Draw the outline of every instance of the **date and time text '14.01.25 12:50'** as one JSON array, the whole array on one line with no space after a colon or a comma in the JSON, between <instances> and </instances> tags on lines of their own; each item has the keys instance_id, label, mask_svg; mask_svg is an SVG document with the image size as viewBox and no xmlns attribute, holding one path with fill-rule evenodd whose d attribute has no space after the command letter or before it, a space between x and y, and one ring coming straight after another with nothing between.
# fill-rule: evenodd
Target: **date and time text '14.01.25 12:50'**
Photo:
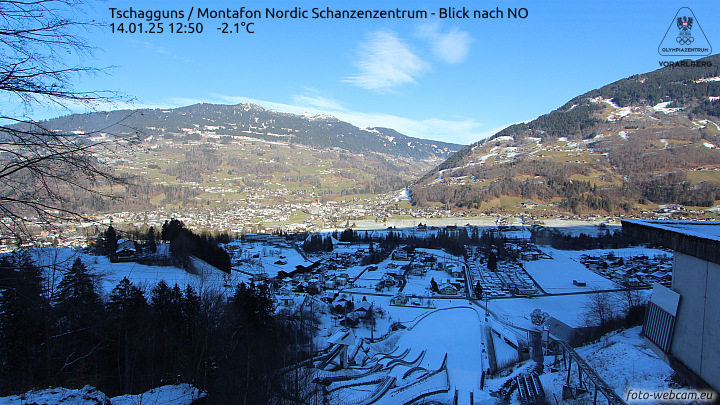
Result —
<instances>
[{"instance_id":1,"label":"date and time text '14.01.25 12:50'","mask_svg":"<svg viewBox=\"0 0 720 405\"><path fill-rule=\"evenodd\" d=\"M129 23L111 23L110 28L112 33L129 34L162 34L166 33L175 34L202 34L205 28L201 22L193 23L181 23L177 22L171 23L156 22L136 23L133 22ZM215 29L220 33L224 34L243 33L254 33L253 27L254 23L239 22L231 23L223 22Z\"/></svg>"}]
</instances>

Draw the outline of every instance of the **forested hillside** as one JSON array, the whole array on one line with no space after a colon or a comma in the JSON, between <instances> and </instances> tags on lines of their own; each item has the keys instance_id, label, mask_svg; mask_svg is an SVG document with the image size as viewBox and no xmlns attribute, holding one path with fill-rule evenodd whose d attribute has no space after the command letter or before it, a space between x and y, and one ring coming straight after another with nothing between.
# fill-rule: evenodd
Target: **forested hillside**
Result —
<instances>
[{"instance_id":1,"label":"forested hillside","mask_svg":"<svg viewBox=\"0 0 720 405\"><path fill-rule=\"evenodd\" d=\"M411 188L414 203L421 205L439 203L462 208L476 208L501 205L497 199L506 199L533 200L575 213L589 212L612 213L632 212L659 204L679 204L691 206L710 207L720 198L720 153L717 148L720 143L720 56L716 55L701 60L704 67L666 67L655 71L626 78L574 98L558 109L529 122L509 126L493 136L462 149L426 175Z\"/></svg>"},{"instance_id":2,"label":"forested hillside","mask_svg":"<svg viewBox=\"0 0 720 405\"><path fill-rule=\"evenodd\" d=\"M287 392L296 392L287 384L307 382L289 381L275 371L310 356L309 342L318 321L310 317L302 326L292 322L287 313L276 314L273 308L273 297L267 286L239 284L230 297L224 298L221 291L205 287L170 285L162 280L152 285L138 286L124 277L106 298L98 288L98 276L79 258L66 268L56 290L47 292L48 280L43 277L45 271L24 254L0 256L0 396L25 392L38 387L91 385L110 395L143 392L162 385L188 381L208 393L210 404L234 404L241 395L249 403L270 403L286 392L277 388L287 386Z\"/></svg>"},{"instance_id":3,"label":"forested hillside","mask_svg":"<svg viewBox=\"0 0 720 405\"><path fill-rule=\"evenodd\" d=\"M181 207L185 209L226 209L239 205L246 207L262 200L264 205L276 207L284 203L308 203L320 200L342 199L346 196L367 196L391 192L407 187L409 183L461 147L458 145L409 137L387 128L360 128L326 115L297 115L268 110L253 104L225 105L197 104L182 108L127 110L70 115L35 124L44 131L71 134L83 145L93 145L93 157L127 180L112 187L80 180L84 188L102 190L102 193L78 193L64 202L64 208L87 215L119 211L132 212ZM112 194L112 199L101 197Z\"/></svg>"}]
</instances>

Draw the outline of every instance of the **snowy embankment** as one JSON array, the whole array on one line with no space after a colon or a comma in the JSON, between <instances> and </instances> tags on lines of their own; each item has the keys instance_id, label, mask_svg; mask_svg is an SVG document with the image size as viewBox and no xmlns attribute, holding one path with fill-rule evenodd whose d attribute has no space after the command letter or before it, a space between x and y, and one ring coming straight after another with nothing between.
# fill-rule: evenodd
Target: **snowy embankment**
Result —
<instances>
[{"instance_id":1,"label":"snowy embankment","mask_svg":"<svg viewBox=\"0 0 720 405\"><path fill-rule=\"evenodd\" d=\"M580 327L584 326L584 318L582 315L589 300L590 295L584 294L559 296L535 298L518 298L495 300L489 301L489 309L499 320L513 326L529 329L534 327L530 318L530 314L536 309L546 312L551 316L573 327Z\"/></svg>"},{"instance_id":2,"label":"snowy embankment","mask_svg":"<svg viewBox=\"0 0 720 405\"><path fill-rule=\"evenodd\" d=\"M102 392L90 386L86 386L80 389L51 388L33 391L24 394L0 398L0 405L24 405L28 404L41 405L69 404L76 405L95 405L99 404L108 405L163 405L167 404L180 405L189 405L206 395L196 388L188 384L180 384L159 387L138 395L126 395L110 398Z\"/></svg>"},{"instance_id":3,"label":"snowy embankment","mask_svg":"<svg viewBox=\"0 0 720 405\"><path fill-rule=\"evenodd\" d=\"M648 348L640 335L641 327L637 326L626 330L614 331L604 336L597 342L577 348L576 351L596 373L617 395L624 399L628 390L651 392L671 390L683 391L672 382L673 370ZM578 393L577 397L562 401L563 388L567 383L566 379L570 376L569 387L579 387L577 367L574 363L570 375L564 366L560 355L558 364L554 365L555 355L546 355L544 363L544 373L538 375L548 399L554 404L593 404L593 389L586 393ZM519 364L506 375L488 380L487 387L489 391L497 391L504 384L519 374L531 372L535 367L535 363L529 360ZM518 394L515 390L510 399L510 403L519 403ZM603 396L599 394L598 399L605 403ZM629 404L646 402L628 401ZM587 389L587 381L583 382Z\"/></svg>"},{"instance_id":4,"label":"snowy embankment","mask_svg":"<svg viewBox=\"0 0 720 405\"><path fill-rule=\"evenodd\" d=\"M178 385L170 385L156 388L139 395L125 395L111 398L112 405L160 405L164 404L183 405L190 405L195 401L205 396L205 394L189 384L180 384Z\"/></svg>"},{"instance_id":5,"label":"snowy embankment","mask_svg":"<svg viewBox=\"0 0 720 405\"><path fill-rule=\"evenodd\" d=\"M627 330L612 332L604 336L597 342L575 350L621 398L625 398L627 389L650 391L668 390L671 376L673 371L670 367L656 356L645 344L640 334L641 327L638 326ZM555 394L560 399L567 372L562 371L554 373L545 373L539 377L549 397ZM551 365L554 357L548 356L545 361L546 365Z\"/></svg>"}]
</instances>

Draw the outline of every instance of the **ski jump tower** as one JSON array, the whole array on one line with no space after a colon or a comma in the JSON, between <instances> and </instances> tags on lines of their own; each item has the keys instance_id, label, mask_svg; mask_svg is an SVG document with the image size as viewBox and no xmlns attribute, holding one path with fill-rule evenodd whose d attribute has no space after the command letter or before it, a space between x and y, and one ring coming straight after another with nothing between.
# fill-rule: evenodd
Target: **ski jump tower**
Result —
<instances>
[{"instance_id":1,"label":"ski jump tower","mask_svg":"<svg viewBox=\"0 0 720 405\"><path fill-rule=\"evenodd\" d=\"M353 331L348 328L337 332L328 338L327 342L332 345L336 346L336 349L330 351L333 353L337 351L336 355L339 359L339 364L341 369L344 369L348 367L348 347L355 344L355 337Z\"/></svg>"}]
</instances>

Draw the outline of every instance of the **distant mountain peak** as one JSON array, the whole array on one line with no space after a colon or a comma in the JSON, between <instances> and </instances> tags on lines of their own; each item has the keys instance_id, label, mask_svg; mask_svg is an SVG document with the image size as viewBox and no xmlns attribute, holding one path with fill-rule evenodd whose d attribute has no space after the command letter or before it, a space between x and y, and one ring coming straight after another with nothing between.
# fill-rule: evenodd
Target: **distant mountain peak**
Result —
<instances>
[{"instance_id":1,"label":"distant mountain peak","mask_svg":"<svg viewBox=\"0 0 720 405\"><path fill-rule=\"evenodd\" d=\"M257 104L251 103L241 103L236 105L243 111L273 111L268 109L267 109Z\"/></svg>"},{"instance_id":2,"label":"distant mountain peak","mask_svg":"<svg viewBox=\"0 0 720 405\"><path fill-rule=\"evenodd\" d=\"M270 113L283 115L288 116L295 116L304 118L313 121L317 120L334 121L341 121L331 114L327 113L321 113L313 114L308 112L304 112L300 114L297 114L283 111L266 108L254 103L241 103L236 105L237 108L243 111L267 112Z\"/></svg>"},{"instance_id":3,"label":"distant mountain peak","mask_svg":"<svg viewBox=\"0 0 720 405\"><path fill-rule=\"evenodd\" d=\"M307 112L304 112L301 116L309 120L313 121L317 120L332 121L341 121L333 115L328 113L311 114Z\"/></svg>"}]
</instances>

